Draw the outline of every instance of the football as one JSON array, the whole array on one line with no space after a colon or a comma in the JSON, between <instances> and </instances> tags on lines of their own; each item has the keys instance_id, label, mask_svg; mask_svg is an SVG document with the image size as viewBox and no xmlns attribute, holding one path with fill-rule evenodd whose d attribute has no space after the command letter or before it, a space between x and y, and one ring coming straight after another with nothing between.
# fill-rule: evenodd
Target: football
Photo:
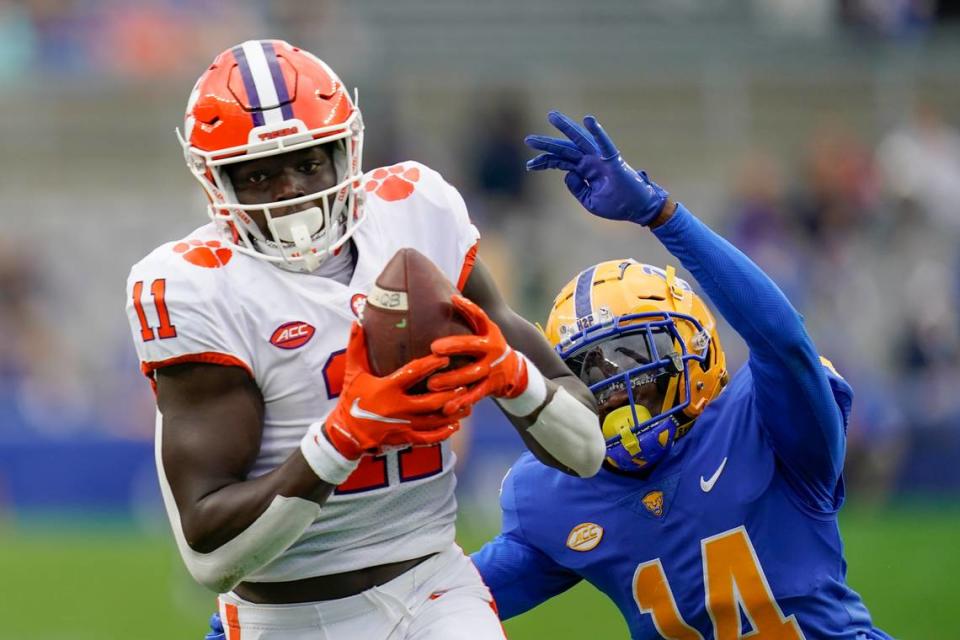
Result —
<instances>
[{"instance_id":1,"label":"football","mask_svg":"<svg viewBox=\"0 0 960 640\"><path fill-rule=\"evenodd\" d=\"M388 375L411 360L430 354L430 345L436 338L473 333L451 303L451 297L459 292L430 259L412 248L403 248L395 254L380 273L367 297L360 321L365 333L370 366L373 373L379 376Z\"/></svg>"}]
</instances>

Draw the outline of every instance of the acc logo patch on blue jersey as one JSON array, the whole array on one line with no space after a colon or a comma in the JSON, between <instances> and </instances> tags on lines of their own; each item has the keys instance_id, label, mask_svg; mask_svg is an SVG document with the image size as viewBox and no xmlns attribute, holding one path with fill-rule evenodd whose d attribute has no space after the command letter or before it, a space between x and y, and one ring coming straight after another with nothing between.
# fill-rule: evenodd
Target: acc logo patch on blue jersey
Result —
<instances>
[{"instance_id":1,"label":"acc logo patch on blue jersey","mask_svg":"<svg viewBox=\"0 0 960 640\"><path fill-rule=\"evenodd\" d=\"M594 549L599 545L604 533L603 527L591 522L584 522L574 527L568 536L566 546L575 551L585 552Z\"/></svg>"}]
</instances>

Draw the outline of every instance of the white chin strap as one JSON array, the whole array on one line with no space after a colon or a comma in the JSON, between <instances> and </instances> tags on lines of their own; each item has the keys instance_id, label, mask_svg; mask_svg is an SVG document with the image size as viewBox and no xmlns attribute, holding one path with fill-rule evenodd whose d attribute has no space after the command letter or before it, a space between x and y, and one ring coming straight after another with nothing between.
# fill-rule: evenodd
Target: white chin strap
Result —
<instances>
[{"instance_id":1,"label":"white chin strap","mask_svg":"<svg viewBox=\"0 0 960 640\"><path fill-rule=\"evenodd\" d=\"M304 210L280 217L269 217L267 223L274 237L280 241L290 243L294 245L303 258L306 269L312 271L318 267L321 260L313 251L313 237L324 225L324 211L319 207L314 206Z\"/></svg>"}]
</instances>

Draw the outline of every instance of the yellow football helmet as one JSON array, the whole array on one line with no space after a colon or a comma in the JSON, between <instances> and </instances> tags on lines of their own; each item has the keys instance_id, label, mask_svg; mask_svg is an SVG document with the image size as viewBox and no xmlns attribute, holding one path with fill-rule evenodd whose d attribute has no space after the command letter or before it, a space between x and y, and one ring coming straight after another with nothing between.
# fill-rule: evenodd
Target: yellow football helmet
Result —
<instances>
[{"instance_id":1,"label":"yellow football helmet","mask_svg":"<svg viewBox=\"0 0 960 640\"><path fill-rule=\"evenodd\" d=\"M598 400L609 463L622 470L646 470L661 460L728 381L725 358L712 312L684 280L677 277L674 267L663 269L628 259L603 262L587 269L567 283L556 298L543 333L575 375L587 384ZM655 415L649 407L651 396L662 399Z\"/></svg>"}]
</instances>

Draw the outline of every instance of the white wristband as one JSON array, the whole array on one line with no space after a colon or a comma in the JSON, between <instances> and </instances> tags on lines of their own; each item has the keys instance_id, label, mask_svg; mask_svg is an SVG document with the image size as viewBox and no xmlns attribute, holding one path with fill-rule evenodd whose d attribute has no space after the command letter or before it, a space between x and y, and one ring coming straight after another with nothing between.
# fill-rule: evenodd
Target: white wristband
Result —
<instances>
[{"instance_id":1,"label":"white wristband","mask_svg":"<svg viewBox=\"0 0 960 640\"><path fill-rule=\"evenodd\" d=\"M527 377L527 387L519 396L512 398L495 397L495 400L506 413L517 417L524 417L530 415L545 402L547 395L547 389L546 382L541 372L525 355L516 352L521 360L526 363Z\"/></svg>"},{"instance_id":2,"label":"white wristband","mask_svg":"<svg viewBox=\"0 0 960 640\"><path fill-rule=\"evenodd\" d=\"M323 481L336 486L343 483L358 466L359 460L351 460L342 455L329 441L322 430L323 422L316 422L311 425L301 441L300 446L301 451L308 464L317 476Z\"/></svg>"}]
</instances>

